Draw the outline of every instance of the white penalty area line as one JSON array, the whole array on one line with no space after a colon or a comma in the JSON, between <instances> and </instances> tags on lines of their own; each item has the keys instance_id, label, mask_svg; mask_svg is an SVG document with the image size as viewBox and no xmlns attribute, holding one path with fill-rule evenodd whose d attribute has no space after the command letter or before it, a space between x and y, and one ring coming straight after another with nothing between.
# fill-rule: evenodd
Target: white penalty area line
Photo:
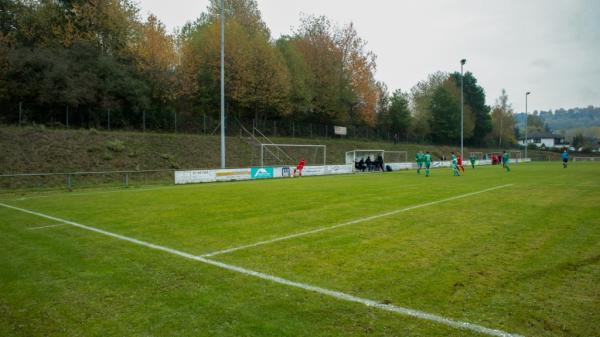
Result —
<instances>
[{"instance_id":1,"label":"white penalty area line","mask_svg":"<svg viewBox=\"0 0 600 337\"><path fill-rule=\"evenodd\" d=\"M185 258L221 268L226 270L235 272L280 284L317 293L348 302L359 303L370 307L411 317L434 322L454 328L473 331L479 333L491 336L504 337L523 337L522 335L510 333L501 330L489 328L476 324L452 319L429 313L413 309L388 304L384 304L376 301L355 296L345 293L303 283L293 281L272 275L259 272L194 255L170 248L114 233L97 228L26 209L0 203L0 206L25 213L59 222L114 238L132 243L141 246L161 251Z\"/></svg>"},{"instance_id":2,"label":"white penalty area line","mask_svg":"<svg viewBox=\"0 0 600 337\"><path fill-rule=\"evenodd\" d=\"M60 223L58 224L48 225L36 227L30 227L26 229L28 230L37 230L41 229L57 227L66 225L66 223Z\"/></svg>"},{"instance_id":3,"label":"white penalty area line","mask_svg":"<svg viewBox=\"0 0 600 337\"><path fill-rule=\"evenodd\" d=\"M212 257L245 249L252 248L277 242L314 234L360 223L380 218L385 217L412 210L459 199L468 197L495 190L512 186L513 184L508 184L464 194L443 199L407 207L367 217L365 217L342 223L330 226L319 228L312 230L293 234L249 244L230 248L205 254L201 255L201 257Z\"/></svg>"}]
</instances>

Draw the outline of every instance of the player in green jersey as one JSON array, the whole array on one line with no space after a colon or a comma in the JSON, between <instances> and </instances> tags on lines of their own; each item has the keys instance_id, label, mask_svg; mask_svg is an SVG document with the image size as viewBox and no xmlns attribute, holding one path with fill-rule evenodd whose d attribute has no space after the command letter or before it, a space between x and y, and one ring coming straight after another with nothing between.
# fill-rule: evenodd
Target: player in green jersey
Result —
<instances>
[{"instance_id":1,"label":"player in green jersey","mask_svg":"<svg viewBox=\"0 0 600 337\"><path fill-rule=\"evenodd\" d=\"M428 150L422 157L422 161L424 162L425 166L426 177L429 177L430 173L430 169L432 158L432 157Z\"/></svg>"},{"instance_id":2,"label":"player in green jersey","mask_svg":"<svg viewBox=\"0 0 600 337\"><path fill-rule=\"evenodd\" d=\"M474 154L470 154L469 159L473 169L475 168L475 166L476 158Z\"/></svg>"},{"instance_id":3,"label":"player in green jersey","mask_svg":"<svg viewBox=\"0 0 600 337\"><path fill-rule=\"evenodd\" d=\"M452 152L451 161L451 166L453 170L453 176L460 176L460 174L458 170L458 165L457 158L454 152Z\"/></svg>"},{"instance_id":4,"label":"player in green jersey","mask_svg":"<svg viewBox=\"0 0 600 337\"><path fill-rule=\"evenodd\" d=\"M420 151L418 151L416 155L417 173L420 174L423 164L424 154Z\"/></svg>"},{"instance_id":5,"label":"player in green jersey","mask_svg":"<svg viewBox=\"0 0 600 337\"><path fill-rule=\"evenodd\" d=\"M509 154L505 151L504 150L502 157L502 161L503 165L506 170L506 172L510 172L511 171L509 165Z\"/></svg>"}]
</instances>

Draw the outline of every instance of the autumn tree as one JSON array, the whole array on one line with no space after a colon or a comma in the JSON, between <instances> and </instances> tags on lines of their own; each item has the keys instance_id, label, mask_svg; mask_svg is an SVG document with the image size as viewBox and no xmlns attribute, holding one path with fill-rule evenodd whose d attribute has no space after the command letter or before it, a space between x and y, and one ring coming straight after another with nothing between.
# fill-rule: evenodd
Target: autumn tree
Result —
<instances>
[{"instance_id":1,"label":"autumn tree","mask_svg":"<svg viewBox=\"0 0 600 337\"><path fill-rule=\"evenodd\" d=\"M289 74L282 56L271 43L268 37L268 32L259 27L264 27L255 1L232 0L226 3L227 10L225 44L225 72L226 98L229 112L242 119L255 118L277 118L290 112L288 99L290 90ZM214 0L206 17L189 30L187 38L182 44L182 70L185 84L192 86L194 90L188 92L190 99L199 105L200 109L206 113L217 112L219 107L220 49L220 19Z\"/></svg>"},{"instance_id":2,"label":"autumn tree","mask_svg":"<svg viewBox=\"0 0 600 337\"><path fill-rule=\"evenodd\" d=\"M285 36L277 40L276 45L277 49L283 58L288 70L290 83L289 101L290 105L290 118L297 120L306 120L310 118L310 114L314 110L313 101L315 93L311 85L314 83L314 76L309 66L306 62L303 54L299 52L292 38Z\"/></svg>"},{"instance_id":3,"label":"autumn tree","mask_svg":"<svg viewBox=\"0 0 600 337\"><path fill-rule=\"evenodd\" d=\"M464 94L464 104L469 108L472 113L469 117L472 117L473 125L472 133L469 133L468 138L465 133L465 142L476 145L482 145L492 128L490 113L490 107L485 104L486 98L484 89L477 83L477 80L472 72L466 72L462 78ZM461 86L461 73L455 72L450 75L459 90Z\"/></svg>"},{"instance_id":4,"label":"autumn tree","mask_svg":"<svg viewBox=\"0 0 600 337\"><path fill-rule=\"evenodd\" d=\"M436 88L431 99L431 112L432 116L431 125L431 130L432 140L437 143L451 144L452 143L456 144L460 141L461 131L461 119L460 92L456 89L456 84L452 78L448 78L442 85ZM474 127L473 115L467 105L464 110L464 137L467 138L472 134Z\"/></svg>"},{"instance_id":5,"label":"autumn tree","mask_svg":"<svg viewBox=\"0 0 600 337\"><path fill-rule=\"evenodd\" d=\"M428 76L427 79L419 82L412 88L410 94L411 112L412 116L411 131L412 138L419 141L431 140L431 135L432 109L432 99L435 91L444 84L448 77L447 73L437 72Z\"/></svg>"},{"instance_id":6,"label":"autumn tree","mask_svg":"<svg viewBox=\"0 0 600 337\"><path fill-rule=\"evenodd\" d=\"M513 110L512 105L509 103L508 96L503 88L501 94L496 100L491 112L492 130L490 134L488 135L489 143L495 144L499 147L505 146L509 146L516 143L515 126L515 122L513 116Z\"/></svg>"},{"instance_id":7,"label":"autumn tree","mask_svg":"<svg viewBox=\"0 0 600 337\"><path fill-rule=\"evenodd\" d=\"M174 37L168 34L164 25L154 15L150 15L144 23L140 24L136 35L136 39L131 42L129 47L134 58L136 66L149 85L151 92L151 98L161 111L168 102L175 100L175 69L177 62L177 56L175 48Z\"/></svg>"},{"instance_id":8,"label":"autumn tree","mask_svg":"<svg viewBox=\"0 0 600 337\"><path fill-rule=\"evenodd\" d=\"M343 70L341 74L341 79L340 88L348 90L350 92L342 92L341 98L348 107L350 114L350 119L361 122L369 126L374 126L376 122L376 114L377 96L378 92L374 75L376 69L375 56L371 51L365 50L366 42L359 36L354 26L351 22L336 33L336 39L341 57Z\"/></svg>"}]
</instances>

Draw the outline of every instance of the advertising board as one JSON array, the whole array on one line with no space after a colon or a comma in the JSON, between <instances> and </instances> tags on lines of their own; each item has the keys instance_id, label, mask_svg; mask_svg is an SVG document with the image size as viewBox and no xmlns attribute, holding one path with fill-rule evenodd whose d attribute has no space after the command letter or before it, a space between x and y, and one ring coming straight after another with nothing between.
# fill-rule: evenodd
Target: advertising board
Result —
<instances>
[{"instance_id":1,"label":"advertising board","mask_svg":"<svg viewBox=\"0 0 600 337\"><path fill-rule=\"evenodd\" d=\"M252 168L251 169L251 179L269 179L274 178L274 168L272 167L254 167Z\"/></svg>"}]
</instances>

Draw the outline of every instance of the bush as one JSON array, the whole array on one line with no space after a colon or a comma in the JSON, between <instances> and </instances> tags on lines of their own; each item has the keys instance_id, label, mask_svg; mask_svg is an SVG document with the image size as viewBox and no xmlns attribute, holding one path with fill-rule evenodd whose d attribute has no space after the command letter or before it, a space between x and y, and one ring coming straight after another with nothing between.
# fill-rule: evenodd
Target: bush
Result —
<instances>
[{"instance_id":1,"label":"bush","mask_svg":"<svg viewBox=\"0 0 600 337\"><path fill-rule=\"evenodd\" d=\"M119 140L114 140L112 141L108 141L106 145L106 146L110 151L115 152L122 152L125 150L125 146L123 142Z\"/></svg>"}]
</instances>

